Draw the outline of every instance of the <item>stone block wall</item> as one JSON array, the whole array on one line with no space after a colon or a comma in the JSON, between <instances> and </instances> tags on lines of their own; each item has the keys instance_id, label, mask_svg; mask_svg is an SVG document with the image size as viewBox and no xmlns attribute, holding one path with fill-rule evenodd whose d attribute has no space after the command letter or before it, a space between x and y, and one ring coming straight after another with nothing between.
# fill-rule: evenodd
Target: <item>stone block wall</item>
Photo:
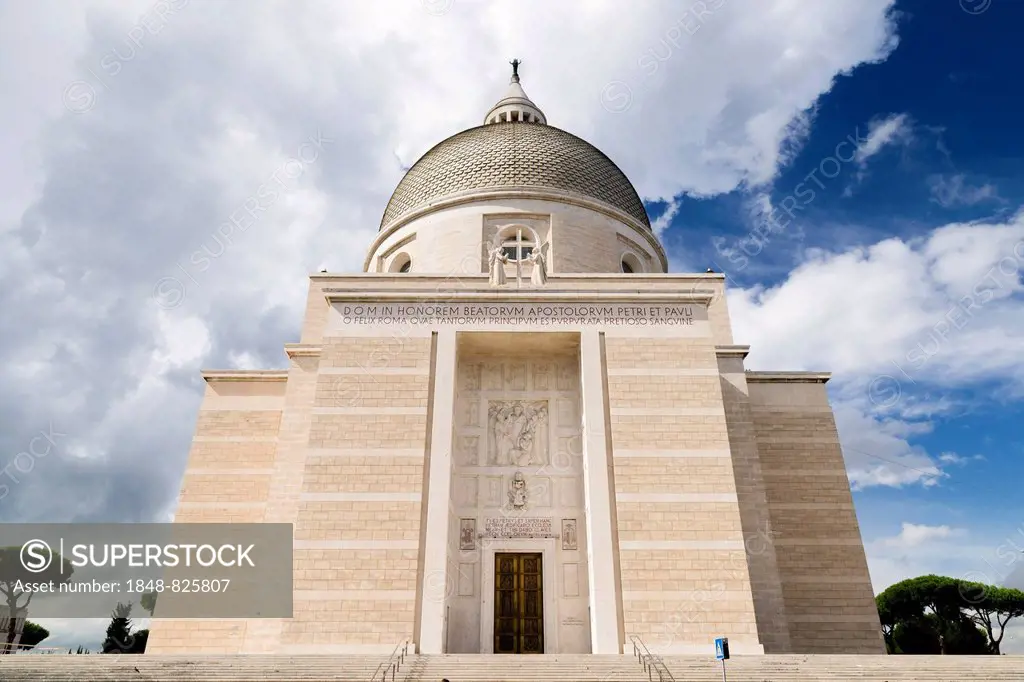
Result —
<instances>
[{"instance_id":1,"label":"stone block wall","mask_svg":"<svg viewBox=\"0 0 1024 682\"><path fill-rule=\"evenodd\" d=\"M639 635L655 651L685 653L705 651L712 636L726 634L735 652L761 653L748 568L743 548L743 533L714 343L710 337L622 338L608 334L605 343L613 470L625 635Z\"/></svg>"},{"instance_id":2,"label":"stone block wall","mask_svg":"<svg viewBox=\"0 0 1024 682\"><path fill-rule=\"evenodd\" d=\"M294 511L296 600L294 618L282 624L278 646L280 653L325 652L350 653L389 652L399 640L413 638L427 418L431 341L428 335L406 338L325 336L320 349L316 375L311 379L300 491Z\"/></svg>"},{"instance_id":3,"label":"stone block wall","mask_svg":"<svg viewBox=\"0 0 1024 682\"><path fill-rule=\"evenodd\" d=\"M771 527L793 653L884 653L884 645L863 545L835 424L823 378L785 379L754 372L747 375L754 428L770 514Z\"/></svg>"},{"instance_id":4,"label":"stone block wall","mask_svg":"<svg viewBox=\"0 0 1024 682\"><path fill-rule=\"evenodd\" d=\"M759 636L766 653L788 653L791 648L788 622L770 520L768 502L749 401L749 391L743 366L744 349L738 352L720 348L718 362L721 373L720 382L727 419L732 465L731 472L735 480L744 537L744 550L749 568Z\"/></svg>"},{"instance_id":5,"label":"stone block wall","mask_svg":"<svg viewBox=\"0 0 1024 682\"><path fill-rule=\"evenodd\" d=\"M320 345L289 345L290 370L247 382L239 372L230 390L217 392L221 382L211 382L202 407L183 487L177 522L277 522L294 524L294 610L292 619L177 621L155 621L149 649L154 653L210 652L227 653L389 653L399 640L413 637L431 347L430 334L407 338L327 336Z\"/></svg>"},{"instance_id":6,"label":"stone block wall","mask_svg":"<svg viewBox=\"0 0 1024 682\"><path fill-rule=\"evenodd\" d=\"M252 373L213 373L209 376L183 481L175 521L179 523L256 523L264 521L273 477L278 435L282 418L287 375L283 372L256 372ZM242 650L247 621L185 620L155 620L151 624L147 653L237 653Z\"/></svg>"}]
</instances>

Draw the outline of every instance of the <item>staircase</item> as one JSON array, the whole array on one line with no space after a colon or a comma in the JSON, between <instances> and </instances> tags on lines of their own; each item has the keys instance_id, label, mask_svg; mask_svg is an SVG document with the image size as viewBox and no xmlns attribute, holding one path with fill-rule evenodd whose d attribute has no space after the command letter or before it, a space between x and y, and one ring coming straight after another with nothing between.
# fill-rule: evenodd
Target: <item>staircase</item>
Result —
<instances>
[{"instance_id":1,"label":"staircase","mask_svg":"<svg viewBox=\"0 0 1024 682\"><path fill-rule=\"evenodd\" d=\"M817 654L813 655L788 655L736 656L726 662L729 680L759 682L809 682L813 681L858 682L999 682L1005 681L1024 682L1024 656L910 656ZM663 660L677 682L717 682L721 680L721 663L710 657L680 656L664 656Z\"/></svg>"},{"instance_id":2,"label":"staircase","mask_svg":"<svg viewBox=\"0 0 1024 682\"><path fill-rule=\"evenodd\" d=\"M380 675L383 657L358 655L338 656L211 655L179 656L141 655L0 655L0 681L9 682L369 682L376 671ZM736 682L1024 682L1024 656L922 656L824 655L795 655L736 656L727 662L728 680ZM394 682L440 682L441 678L461 682L658 682L657 670L648 673L632 655L452 655L422 656L409 654L394 674ZM663 656L663 663L675 682L721 682L721 664L709 656Z\"/></svg>"}]
</instances>

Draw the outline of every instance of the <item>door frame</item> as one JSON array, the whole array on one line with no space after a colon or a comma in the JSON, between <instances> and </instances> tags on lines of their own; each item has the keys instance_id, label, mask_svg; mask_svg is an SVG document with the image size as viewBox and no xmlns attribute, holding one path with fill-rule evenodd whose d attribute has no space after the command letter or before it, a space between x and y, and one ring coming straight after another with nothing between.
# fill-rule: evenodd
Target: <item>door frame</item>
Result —
<instances>
[{"instance_id":1,"label":"door frame","mask_svg":"<svg viewBox=\"0 0 1024 682\"><path fill-rule=\"evenodd\" d=\"M557 612L558 599L556 590L557 582L555 577L557 553L556 538L511 538L489 539L483 552L481 570L481 653L493 654L494 618L494 587L495 553L540 553L542 557L544 628L544 654L558 653Z\"/></svg>"}]
</instances>

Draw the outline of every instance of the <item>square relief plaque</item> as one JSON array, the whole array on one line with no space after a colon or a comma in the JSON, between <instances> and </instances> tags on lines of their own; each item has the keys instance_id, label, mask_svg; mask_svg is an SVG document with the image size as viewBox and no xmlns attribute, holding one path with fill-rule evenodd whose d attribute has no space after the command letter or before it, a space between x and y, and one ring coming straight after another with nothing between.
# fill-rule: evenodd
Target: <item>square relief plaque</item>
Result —
<instances>
[{"instance_id":1,"label":"square relief plaque","mask_svg":"<svg viewBox=\"0 0 1024 682\"><path fill-rule=\"evenodd\" d=\"M501 390L503 387L503 376L502 365L489 363L482 366L482 384L484 390Z\"/></svg>"},{"instance_id":2,"label":"square relief plaque","mask_svg":"<svg viewBox=\"0 0 1024 682\"><path fill-rule=\"evenodd\" d=\"M510 364L507 368L507 389L513 391L526 391L526 387L527 367L525 363Z\"/></svg>"},{"instance_id":3,"label":"square relief plaque","mask_svg":"<svg viewBox=\"0 0 1024 682\"><path fill-rule=\"evenodd\" d=\"M534 366L534 389L541 391L553 390L553 385L554 367L548 363L540 363Z\"/></svg>"},{"instance_id":4,"label":"square relief plaque","mask_svg":"<svg viewBox=\"0 0 1024 682\"><path fill-rule=\"evenodd\" d=\"M459 424L462 426L474 427L479 426L479 405L477 400L464 399L458 401Z\"/></svg>"},{"instance_id":5,"label":"square relief plaque","mask_svg":"<svg viewBox=\"0 0 1024 682\"><path fill-rule=\"evenodd\" d=\"M576 401L571 399L557 399L558 422L559 427L580 427L580 421L577 416Z\"/></svg>"},{"instance_id":6,"label":"square relief plaque","mask_svg":"<svg viewBox=\"0 0 1024 682\"><path fill-rule=\"evenodd\" d=\"M511 400L513 401L491 401L488 406L488 464L492 466L510 466L519 467L547 464L549 460L548 445L548 410L547 401Z\"/></svg>"},{"instance_id":7,"label":"square relief plaque","mask_svg":"<svg viewBox=\"0 0 1024 682\"><path fill-rule=\"evenodd\" d=\"M480 365L473 363L460 365L460 388L466 391L476 391L480 390Z\"/></svg>"},{"instance_id":8,"label":"square relief plaque","mask_svg":"<svg viewBox=\"0 0 1024 682\"><path fill-rule=\"evenodd\" d=\"M479 436L462 436L458 438L457 460L458 464L462 466L478 466L479 446Z\"/></svg>"},{"instance_id":9,"label":"square relief plaque","mask_svg":"<svg viewBox=\"0 0 1024 682\"><path fill-rule=\"evenodd\" d=\"M454 484L456 504L460 507L477 507L477 494L478 492L476 476L456 476Z\"/></svg>"},{"instance_id":10,"label":"square relief plaque","mask_svg":"<svg viewBox=\"0 0 1024 682\"><path fill-rule=\"evenodd\" d=\"M501 476L486 476L481 480L484 506L490 508L494 508L501 507L505 501L503 495L503 481Z\"/></svg>"},{"instance_id":11,"label":"square relief plaque","mask_svg":"<svg viewBox=\"0 0 1024 682\"><path fill-rule=\"evenodd\" d=\"M572 363L566 362L559 365L557 377L557 388L561 391L571 391L580 388L576 368Z\"/></svg>"}]
</instances>

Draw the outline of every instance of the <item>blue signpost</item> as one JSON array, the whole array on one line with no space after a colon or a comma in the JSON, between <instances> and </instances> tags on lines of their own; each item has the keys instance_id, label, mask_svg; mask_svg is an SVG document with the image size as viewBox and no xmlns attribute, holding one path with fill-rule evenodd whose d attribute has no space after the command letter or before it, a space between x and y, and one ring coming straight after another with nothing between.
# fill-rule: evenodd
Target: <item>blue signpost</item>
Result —
<instances>
[{"instance_id":1,"label":"blue signpost","mask_svg":"<svg viewBox=\"0 0 1024 682\"><path fill-rule=\"evenodd\" d=\"M716 659L722 661L723 682L727 682L725 661L730 657L729 653L728 638L717 638L714 640Z\"/></svg>"}]
</instances>

